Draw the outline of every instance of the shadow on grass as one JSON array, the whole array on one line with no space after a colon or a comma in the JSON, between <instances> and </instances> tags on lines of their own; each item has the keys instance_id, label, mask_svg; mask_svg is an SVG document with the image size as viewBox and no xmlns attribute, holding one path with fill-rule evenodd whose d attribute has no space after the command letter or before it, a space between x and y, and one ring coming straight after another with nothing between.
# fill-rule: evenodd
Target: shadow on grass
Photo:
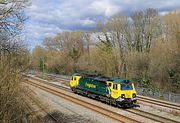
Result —
<instances>
[{"instance_id":1,"label":"shadow on grass","mask_svg":"<svg viewBox=\"0 0 180 123\"><path fill-rule=\"evenodd\" d=\"M78 115L73 115L63 114L62 112L58 111L54 111L50 113L43 118L43 121L46 123L73 123L71 122L76 123L95 123L95 121L93 121L87 118L77 114ZM54 120L55 118L56 120L56 121Z\"/></svg>"}]
</instances>

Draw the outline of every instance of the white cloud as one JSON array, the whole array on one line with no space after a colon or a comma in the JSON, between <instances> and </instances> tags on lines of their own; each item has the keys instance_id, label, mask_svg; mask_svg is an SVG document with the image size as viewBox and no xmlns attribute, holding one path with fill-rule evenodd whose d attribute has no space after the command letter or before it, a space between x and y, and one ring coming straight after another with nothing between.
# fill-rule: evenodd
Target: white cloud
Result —
<instances>
[{"instance_id":1,"label":"white cloud","mask_svg":"<svg viewBox=\"0 0 180 123\"><path fill-rule=\"evenodd\" d=\"M88 19L84 19L86 20L82 20L82 25L85 26L90 26L96 24L96 22L92 20Z\"/></svg>"},{"instance_id":2,"label":"white cloud","mask_svg":"<svg viewBox=\"0 0 180 123\"><path fill-rule=\"evenodd\" d=\"M140 10L148 8L154 8L159 10L160 14L164 14L168 12L169 11L180 8L180 0L153 0L149 1L145 0L32 0L32 5L27 8L26 13L30 18L26 24L26 30L27 40L37 42L42 42L43 39L47 36L52 36L59 32L63 31L64 30L71 30L82 29L87 30L95 28L97 21L102 20L100 21L106 20L112 16L117 14L119 13L127 15L130 15L131 12L135 10ZM37 43L32 43L35 44Z\"/></svg>"},{"instance_id":3,"label":"white cloud","mask_svg":"<svg viewBox=\"0 0 180 123\"><path fill-rule=\"evenodd\" d=\"M162 11L164 12L160 12L160 15L164 16L165 15L169 13L168 11Z\"/></svg>"},{"instance_id":4,"label":"white cloud","mask_svg":"<svg viewBox=\"0 0 180 123\"><path fill-rule=\"evenodd\" d=\"M119 10L119 6L114 4L113 2L106 0L98 0L100 1L95 1L91 3L89 7L90 11L93 11L94 13L103 15L107 17L113 16L114 15L118 13L120 9Z\"/></svg>"}]
</instances>

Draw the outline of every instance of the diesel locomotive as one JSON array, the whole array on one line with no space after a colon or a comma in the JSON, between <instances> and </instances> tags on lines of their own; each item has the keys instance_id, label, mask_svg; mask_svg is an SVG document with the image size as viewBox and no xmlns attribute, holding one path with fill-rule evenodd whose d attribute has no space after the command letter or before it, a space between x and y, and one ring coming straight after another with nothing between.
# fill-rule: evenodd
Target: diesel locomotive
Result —
<instances>
[{"instance_id":1,"label":"diesel locomotive","mask_svg":"<svg viewBox=\"0 0 180 123\"><path fill-rule=\"evenodd\" d=\"M105 77L93 75L75 74L74 73L71 77L70 82L70 86L72 91L75 93L83 94L84 95L90 97L107 102L107 103L115 105L119 107L132 107L137 106L136 101L137 103L136 92L136 91L133 83L129 80L119 78L115 78Z\"/></svg>"}]
</instances>

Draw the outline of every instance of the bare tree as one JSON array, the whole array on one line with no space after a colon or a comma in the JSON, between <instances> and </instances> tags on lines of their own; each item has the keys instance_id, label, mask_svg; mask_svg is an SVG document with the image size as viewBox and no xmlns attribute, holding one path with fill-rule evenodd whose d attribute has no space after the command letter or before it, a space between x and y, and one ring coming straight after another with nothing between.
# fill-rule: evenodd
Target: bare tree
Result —
<instances>
[{"instance_id":1,"label":"bare tree","mask_svg":"<svg viewBox=\"0 0 180 123\"><path fill-rule=\"evenodd\" d=\"M85 46L84 48L85 41L87 41L87 43L90 43L90 42L87 34L86 36L84 32L77 31L75 32L63 32L58 34L54 37L45 38L44 42L43 43L46 48L47 48L48 52L51 52L53 57L53 54L58 54L65 57L63 58L70 62L69 59L72 61L73 61L73 70L75 71L77 66L76 65L80 56L84 53ZM86 45L89 46L88 44Z\"/></svg>"},{"instance_id":2,"label":"bare tree","mask_svg":"<svg viewBox=\"0 0 180 123\"><path fill-rule=\"evenodd\" d=\"M135 40L135 50L139 52L143 52L144 51L149 52L152 44L152 40L158 37L160 28L160 23L158 13L158 11L154 9L149 8L151 9L147 9L144 11L138 11L134 12L132 16L133 24L133 29Z\"/></svg>"},{"instance_id":3,"label":"bare tree","mask_svg":"<svg viewBox=\"0 0 180 123\"><path fill-rule=\"evenodd\" d=\"M104 28L101 29L103 33L98 37L101 42L107 45L112 48L114 53L113 53L115 57L113 58L118 60L113 62L115 63L116 66L115 69L117 74L122 76L124 73L124 76L126 76L127 70L127 66L125 58L125 54L127 51L132 49L132 45L131 34L130 26L129 24L128 17L124 16L114 16L103 26L104 25L100 25Z\"/></svg>"},{"instance_id":4,"label":"bare tree","mask_svg":"<svg viewBox=\"0 0 180 123\"><path fill-rule=\"evenodd\" d=\"M22 99L20 81L21 81L19 73L27 67L26 63L28 63L28 52L24 46L22 42L23 40L21 36L20 35L23 28L23 21L24 23L26 17L25 16L23 12L23 10L27 3L25 0L0 0L0 122L23 122L23 117L25 117L25 112L23 103Z\"/></svg>"},{"instance_id":5,"label":"bare tree","mask_svg":"<svg viewBox=\"0 0 180 123\"><path fill-rule=\"evenodd\" d=\"M28 1L29 0L1 0L0 3L0 50L2 55L2 52L7 52L9 53L16 50L20 48L20 44L22 44L23 43L18 43L19 40L20 42L20 38L19 34L21 34L21 30L23 29L23 23L27 17L23 14L23 10L26 5L27 7Z\"/></svg>"},{"instance_id":6,"label":"bare tree","mask_svg":"<svg viewBox=\"0 0 180 123\"><path fill-rule=\"evenodd\" d=\"M85 42L84 40L86 46L88 57L87 62L88 60L88 65L90 65L90 46L92 42L91 39L91 33L87 32L88 33L84 33L84 38Z\"/></svg>"}]
</instances>

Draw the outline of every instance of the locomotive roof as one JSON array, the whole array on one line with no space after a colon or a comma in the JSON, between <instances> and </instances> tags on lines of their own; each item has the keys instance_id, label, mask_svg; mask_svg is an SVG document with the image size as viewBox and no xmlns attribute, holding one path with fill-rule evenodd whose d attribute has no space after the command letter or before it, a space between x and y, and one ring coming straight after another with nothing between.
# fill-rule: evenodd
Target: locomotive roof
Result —
<instances>
[{"instance_id":1,"label":"locomotive roof","mask_svg":"<svg viewBox=\"0 0 180 123\"><path fill-rule=\"evenodd\" d=\"M94 79L100 81L106 82L107 81L111 79L109 77L97 76L99 77L95 77Z\"/></svg>"},{"instance_id":2,"label":"locomotive roof","mask_svg":"<svg viewBox=\"0 0 180 123\"><path fill-rule=\"evenodd\" d=\"M117 79L110 80L114 83L120 84L123 83L130 83L131 81L130 80L117 78Z\"/></svg>"},{"instance_id":3,"label":"locomotive roof","mask_svg":"<svg viewBox=\"0 0 180 123\"><path fill-rule=\"evenodd\" d=\"M75 73L71 76L82 76L84 75L79 73Z\"/></svg>"},{"instance_id":4,"label":"locomotive roof","mask_svg":"<svg viewBox=\"0 0 180 123\"><path fill-rule=\"evenodd\" d=\"M117 77L112 78L103 76L96 75L84 74L75 73L75 74L72 75L75 76L80 76L94 79L95 80L101 81L102 82L111 81L111 82L119 84L124 83L129 83L132 81L125 79L121 79Z\"/></svg>"}]
</instances>

